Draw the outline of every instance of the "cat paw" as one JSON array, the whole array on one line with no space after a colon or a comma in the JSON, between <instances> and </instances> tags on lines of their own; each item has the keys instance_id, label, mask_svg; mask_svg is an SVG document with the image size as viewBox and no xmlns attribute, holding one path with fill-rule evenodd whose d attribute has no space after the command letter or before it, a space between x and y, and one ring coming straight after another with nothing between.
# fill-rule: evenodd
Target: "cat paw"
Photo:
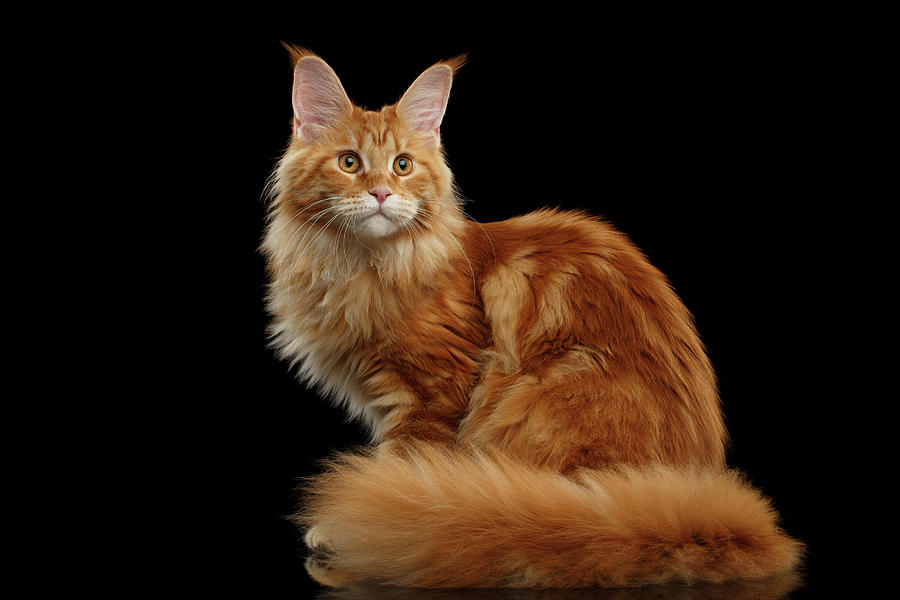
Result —
<instances>
[{"instance_id":1,"label":"cat paw","mask_svg":"<svg viewBox=\"0 0 900 600\"><path fill-rule=\"evenodd\" d=\"M307 572L311 578L320 584L331 587L346 587L351 581L351 577L333 566L330 561L331 556L314 552L305 560L305 567Z\"/></svg>"},{"instance_id":2,"label":"cat paw","mask_svg":"<svg viewBox=\"0 0 900 600\"><path fill-rule=\"evenodd\" d=\"M318 552L331 553L331 545L327 539L321 527L314 525L308 529L304 536L304 542L309 549L314 552Z\"/></svg>"},{"instance_id":3,"label":"cat paw","mask_svg":"<svg viewBox=\"0 0 900 600\"><path fill-rule=\"evenodd\" d=\"M334 564L335 553L331 544L319 526L313 526L305 534L304 541L311 552L305 562L305 567L310 577L320 584L331 587L344 587L351 581L351 577L337 569Z\"/></svg>"}]
</instances>

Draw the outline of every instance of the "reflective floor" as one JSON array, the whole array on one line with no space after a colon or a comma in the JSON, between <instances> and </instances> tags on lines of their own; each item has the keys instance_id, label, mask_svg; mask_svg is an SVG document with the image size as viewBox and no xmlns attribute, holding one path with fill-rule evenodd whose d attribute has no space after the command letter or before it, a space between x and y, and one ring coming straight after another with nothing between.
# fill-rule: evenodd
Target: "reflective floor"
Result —
<instances>
[{"instance_id":1,"label":"reflective floor","mask_svg":"<svg viewBox=\"0 0 900 600\"><path fill-rule=\"evenodd\" d=\"M742 600L776 600L794 598L793 592L803 589L802 577L795 572L764 580L717 585L679 586L648 586L639 588L619 589L543 590L431 590L381 587L363 587L350 589L323 591L317 596L318 600L533 600Z\"/></svg>"}]
</instances>

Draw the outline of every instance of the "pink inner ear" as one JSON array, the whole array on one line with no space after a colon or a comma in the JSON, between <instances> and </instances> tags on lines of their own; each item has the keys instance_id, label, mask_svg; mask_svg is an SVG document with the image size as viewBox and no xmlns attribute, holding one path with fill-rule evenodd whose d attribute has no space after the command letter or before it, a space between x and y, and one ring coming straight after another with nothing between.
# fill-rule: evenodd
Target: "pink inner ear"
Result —
<instances>
[{"instance_id":1,"label":"pink inner ear","mask_svg":"<svg viewBox=\"0 0 900 600\"><path fill-rule=\"evenodd\" d=\"M337 76L325 62L316 57L304 57L299 60L295 68L292 98L295 118L295 133L313 135L316 128L332 124L351 111L352 106Z\"/></svg>"},{"instance_id":2,"label":"pink inner ear","mask_svg":"<svg viewBox=\"0 0 900 600\"><path fill-rule=\"evenodd\" d=\"M398 105L398 112L403 120L412 128L419 131L437 134L446 108L452 81L452 69L446 65L436 65L426 71L416 79L401 99Z\"/></svg>"}]
</instances>

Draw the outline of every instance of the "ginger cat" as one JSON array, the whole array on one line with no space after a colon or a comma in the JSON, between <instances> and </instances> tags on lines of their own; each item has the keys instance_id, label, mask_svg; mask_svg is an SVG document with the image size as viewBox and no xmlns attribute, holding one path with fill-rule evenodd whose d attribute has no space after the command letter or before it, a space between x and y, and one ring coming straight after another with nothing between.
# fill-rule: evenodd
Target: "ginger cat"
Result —
<instances>
[{"instance_id":1,"label":"ginger cat","mask_svg":"<svg viewBox=\"0 0 900 600\"><path fill-rule=\"evenodd\" d=\"M270 214L263 246L270 279L268 302L273 345L305 381L317 386L370 429L374 450L334 458L328 471L314 480L299 522L307 529L308 571L318 582L335 587L367 582L426 587L569 587L711 582L762 577L791 570L799 562L803 546L780 531L770 503L725 464L724 429L714 374L688 312L664 277L621 232L587 214L546 210L483 225L464 217L441 146L440 127L459 58L435 64L416 79L397 103L372 112L353 106L334 71L313 53L293 47L293 136L272 180Z\"/></svg>"}]
</instances>

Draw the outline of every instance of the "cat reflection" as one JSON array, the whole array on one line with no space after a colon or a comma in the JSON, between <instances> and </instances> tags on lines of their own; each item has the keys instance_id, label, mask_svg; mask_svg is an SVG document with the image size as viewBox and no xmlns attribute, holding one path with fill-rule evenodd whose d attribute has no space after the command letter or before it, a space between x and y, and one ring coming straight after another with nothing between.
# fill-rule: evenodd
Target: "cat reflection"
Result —
<instances>
[{"instance_id":1,"label":"cat reflection","mask_svg":"<svg viewBox=\"0 0 900 600\"><path fill-rule=\"evenodd\" d=\"M324 591L318 596L318 600L561 600L776 600L787 599L789 594L802 586L802 577L795 572L766 579L735 582L718 585L708 584L692 586L671 585L663 586L647 586L635 588L598 588L567 590L557 589L545 590L523 589L480 590L461 590L406 588L395 588L383 586L367 586Z\"/></svg>"}]
</instances>

